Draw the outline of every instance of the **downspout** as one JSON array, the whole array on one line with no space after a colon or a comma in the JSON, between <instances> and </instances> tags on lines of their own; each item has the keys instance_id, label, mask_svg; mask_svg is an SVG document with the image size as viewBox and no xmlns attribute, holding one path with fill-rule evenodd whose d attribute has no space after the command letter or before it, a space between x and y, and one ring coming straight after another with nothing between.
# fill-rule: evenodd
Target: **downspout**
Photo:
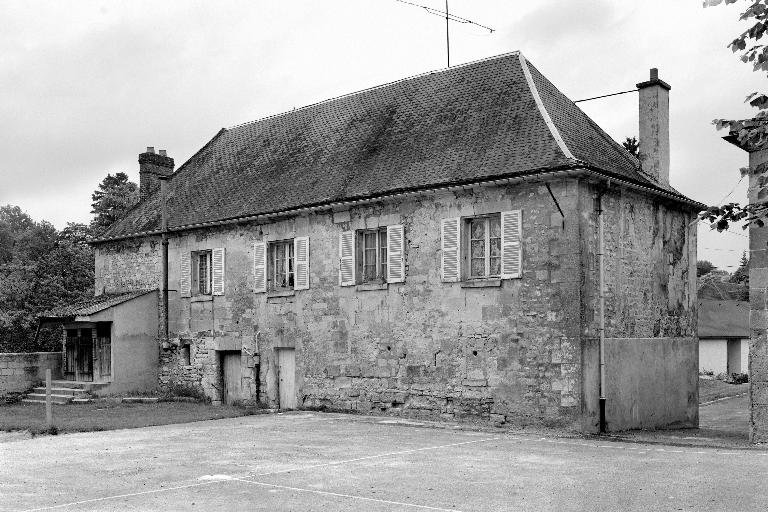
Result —
<instances>
[{"instance_id":1,"label":"downspout","mask_svg":"<svg viewBox=\"0 0 768 512\"><path fill-rule=\"evenodd\" d=\"M606 433L606 396L605 365L605 275L604 252L604 220L602 204L602 197L610 185L610 181L607 186L596 195L596 212L598 219L598 249L597 253L598 277L598 288L599 310L598 318L599 324L598 328L599 332L599 433Z\"/></svg>"},{"instance_id":2,"label":"downspout","mask_svg":"<svg viewBox=\"0 0 768 512\"><path fill-rule=\"evenodd\" d=\"M169 340L169 323L168 314L169 310L168 303L168 284L169 280L168 275L168 223L167 200L167 184L168 176L159 176L161 199L161 236L162 240L161 247L161 259L162 263L161 286L162 315L163 317L161 329L162 342L167 343Z\"/></svg>"}]
</instances>

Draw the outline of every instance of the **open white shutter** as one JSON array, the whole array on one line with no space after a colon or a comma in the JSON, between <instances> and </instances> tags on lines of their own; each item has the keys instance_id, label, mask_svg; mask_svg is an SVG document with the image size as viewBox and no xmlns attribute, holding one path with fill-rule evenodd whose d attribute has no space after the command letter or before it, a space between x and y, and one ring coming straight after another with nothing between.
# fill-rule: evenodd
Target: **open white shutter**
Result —
<instances>
[{"instance_id":1,"label":"open white shutter","mask_svg":"<svg viewBox=\"0 0 768 512\"><path fill-rule=\"evenodd\" d=\"M441 262L442 281L447 282L456 282L460 280L460 218L441 219L441 247L442 251Z\"/></svg>"},{"instance_id":2,"label":"open white shutter","mask_svg":"<svg viewBox=\"0 0 768 512\"><path fill-rule=\"evenodd\" d=\"M387 274L386 279L388 283L405 282L404 254L404 229L402 225L387 226Z\"/></svg>"},{"instance_id":3,"label":"open white shutter","mask_svg":"<svg viewBox=\"0 0 768 512\"><path fill-rule=\"evenodd\" d=\"M254 242L253 248L254 252L253 260L254 288L254 293L265 293L267 289L267 276L266 272L267 254L267 243L263 241Z\"/></svg>"},{"instance_id":4,"label":"open white shutter","mask_svg":"<svg viewBox=\"0 0 768 512\"><path fill-rule=\"evenodd\" d=\"M191 297L191 254L188 252L182 251L180 257L180 270L179 289L181 297Z\"/></svg>"},{"instance_id":5,"label":"open white shutter","mask_svg":"<svg viewBox=\"0 0 768 512\"><path fill-rule=\"evenodd\" d=\"M295 267L294 290L302 290L309 289L309 237L296 237L294 240L294 263Z\"/></svg>"},{"instance_id":6,"label":"open white shutter","mask_svg":"<svg viewBox=\"0 0 768 512\"><path fill-rule=\"evenodd\" d=\"M522 248L522 215L521 210L516 210L501 213L501 251L501 279L517 278L521 278Z\"/></svg>"},{"instance_id":7,"label":"open white shutter","mask_svg":"<svg viewBox=\"0 0 768 512\"><path fill-rule=\"evenodd\" d=\"M355 253L355 231L345 231L340 234L340 258L339 281L340 286L353 286L356 282L355 272L356 268Z\"/></svg>"},{"instance_id":8,"label":"open white shutter","mask_svg":"<svg viewBox=\"0 0 768 512\"><path fill-rule=\"evenodd\" d=\"M212 251L212 295L224 295L225 265L225 248L214 248Z\"/></svg>"}]
</instances>

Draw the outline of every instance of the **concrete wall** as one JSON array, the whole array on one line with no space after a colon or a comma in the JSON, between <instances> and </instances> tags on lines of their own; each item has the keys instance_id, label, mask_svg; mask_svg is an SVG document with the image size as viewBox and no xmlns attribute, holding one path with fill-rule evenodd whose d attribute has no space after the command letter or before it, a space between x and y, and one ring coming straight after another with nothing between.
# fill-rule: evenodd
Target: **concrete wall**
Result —
<instances>
[{"instance_id":1,"label":"concrete wall","mask_svg":"<svg viewBox=\"0 0 768 512\"><path fill-rule=\"evenodd\" d=\"M728 357L727 346L727 340L723 339L701 339L699 342L699 368L701 372L710 371L717 375L727 372L727 361Z\"/></svg>"},{"instance_id":2,"label":"concrete wall","mask_svg":"<svg viewBox=\"0 0 768 512\"><path fill-rule=\"evenodd\" d=\"M694 428L698 426L698 343L692 338L623 339L606 339L606 412L607 430L614 431L634 429L677 428Z\"/></svg>"},{"instance_id":3,"label":"concrete wall","mask_svg":"<svg viewBox=\"0 0 768 512\"><path fill-rule=\"evenodd\" d=\"M35 352L33 353L0 353L0 396L15 392L23 392L40 383L45 381L46 369L52 369L52 379L61 379L62 361L62 352Z\"/></svg>"},{"instance_id":4,"label":"concrete wall","mask_svg":"<svg viewBox=\"0 0 768 512\"><path fill-rule=\"evenodd\" d=\"M112 372L110 385L95 391L99 394L122 393L137 391L152 391L158 388L158 364L160 347L158 341L158 293L149 293L89 317L93 322L112 321L111 343L112 359Z\"/></svg>"}]
</instances>

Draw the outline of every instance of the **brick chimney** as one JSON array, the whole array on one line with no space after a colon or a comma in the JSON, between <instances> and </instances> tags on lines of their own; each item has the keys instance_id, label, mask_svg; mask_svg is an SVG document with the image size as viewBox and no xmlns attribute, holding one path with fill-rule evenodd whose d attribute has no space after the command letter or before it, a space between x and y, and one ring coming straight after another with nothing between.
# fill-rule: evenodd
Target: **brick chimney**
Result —
<instances>
[{"instance_id":1,"label":"brick chimney","mask_svg":"<svg viewBox=\"0 0 768 512\"><path fill-rule=\"evenodd\" d=\"M655 179L660 184L669 185L670 148L669 137L669 93L671 86L659 78L657 68L651 68L650 73L650 80L636 84L639 91L639 156L643 171Z\"/></svg>"},{"instance_id":2,"label":"brick chimney","mask_svg":"<svg viewBox=\"0 0 768 512\"><path fill-rule=\"evenodd\" d=\"M160 189L159 176L169 176L173 173L174 161L172 158L168 157L165 150L161 150L156 155L154 147L147 147L146 152L139 154L140 180L140 200L143 201L154 193Z\"/></svg>"}]
</instances>

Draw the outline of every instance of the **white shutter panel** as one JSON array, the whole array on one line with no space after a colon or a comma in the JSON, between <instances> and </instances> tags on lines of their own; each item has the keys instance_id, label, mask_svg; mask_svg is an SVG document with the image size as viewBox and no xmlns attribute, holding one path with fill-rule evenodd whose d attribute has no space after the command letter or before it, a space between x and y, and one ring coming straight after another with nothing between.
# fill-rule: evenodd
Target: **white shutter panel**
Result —
<instances>
[{"instance_id":1,"label":"white shutter panel","mask_svg":"<svg viewBox=\"0 0 768 512\"><path fill-rule=\"evenodd\" d=\"M180 258L180 272L179 289L181 297L191 297L191 254L188 252L182 251Z\"/></svg>"},{"instance_id":2,"label":"white shutter panel","mask_svg":"<svg viewBox=\"0 0 768 512\"><path fill-rule=\"evenodd\" d=\"M442 262L441 266L442 278L443 282L455 282L460 281L460 218L452 218L450 219L442 219L441 226L441 234Z\"/></svg>"},{"instance_id":3,"label":"white shutter panel","mask_svg":"<svg viewBox=\"0 0 768 512\"><path fill-rule=\"evenodd\" d=\"M214 248L212 251L212 295L224 295L225 263L225 248Z\"/></svg>"},{"instance_id":4,"label":"white shutter panel","mask_svg":"<svg viewBox=\"0 0 768 512\"><path fill-rule=\"evenodd\" d=\"M515 210L501 213L501 229L502 233L501 246L501 279L517 278L521 278L522 248L522 227L521 210Z\"/></svg>"},{"instance_id":5,"label":"white shutter panel","mask_svg":"<svg viewBox=\"0 0 768 512\"><path fill-rule=\"evenodd\" d=\"M295 267L294 290L304 290L309 289L309 237L296 237L294 240L294 265Z\"/></svg>"},{"instance_id":6,"label":"white shutter panel","mask_svg":"<svg viewBox=\"0 0 768 512\"><path fill-rule=\"evenodd\" d=\"M404 254L404 227L400 225L387 226L387 274L386 279L388 283L405 282Z\"/></svg>"},{"instance_id":7,"label":"white shutter panel","mask_svg":"<svg viewBox=\"0 0 768 512\"><path fill-rule=\"evenodd\" d=\"M340 286L353 286L356 282L356 278L355 273L356 269L355 252L355 231L345 231L340 234L340 259L339 282Z\"/></svg>"},{"instance_id":8,"label":"white shutter panel","mask_svg":"<svg viewBox=\"0 0 768 512\"><path fill-rule=\"evenodd\" d=\"M263 241L254 242L253 248L254 252L253 262L254 286L254 293L265 293L267 289L267 264L267 243Z\"/></svg>"}]
</instances>

